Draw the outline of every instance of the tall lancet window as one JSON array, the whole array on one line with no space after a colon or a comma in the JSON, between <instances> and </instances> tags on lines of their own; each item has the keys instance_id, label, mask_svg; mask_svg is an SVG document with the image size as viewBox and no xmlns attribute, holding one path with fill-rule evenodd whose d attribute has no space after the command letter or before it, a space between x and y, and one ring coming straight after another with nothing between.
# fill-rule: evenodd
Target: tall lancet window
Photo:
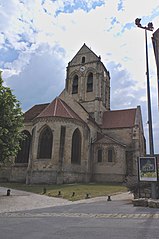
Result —
<instances>
[{"instance_id":1,"label":"tall lancet window","mask_svg":"<svg viewBox=\"0 0 159 239\"><path fill-rule=\"evenodd\" d=\"M16 158L15 159L15 163L28 163L29 157L29 153L31 140L31 136L29 132L25 130L24 132L23 130L23 134L25 135L24 141L23 139L20 143L20 148L21 148L18 153Z\"/></svg>"},{"instance_id":2,"label":"tall lancet window","mask_svg":"<svg viewBox=\"0 0 159 239\"><path fill-rule=\"evenodd\" d=\"M92 92L93 90L93 74L91 71L88 75L87 80L87 92Z\"/></svg>"},{"instance_id":3,"label":"tall lancet window","mask_svg":"<svg viewBox=\"0 0 159 239\"><path fill-rule=\"evenodd\" d=\"M38 152L38 158L39 158L46 159L44 158L50 159L52 154L52 149L53 139L53 135L51 129L48 127L47 127L43 129L39 137Z\"/></svg>"},{"instance_id":4,"label":"tall lancet window","mask_svg":"<svg viewBox=\"0 0 159 239\"><path fill-rule=\"evenodd\" d=\"M79 130L80 129L76 129L73 134L72 139L72 144L71 159L71 163L74 164L80 164L81 162L81 134Z\"/></svg>"},{"instance_id":5,"label":"tall lancet window","mask_svg":"<svg viewBox=\"0 0 159 239\"><path fill-rule=\"evenodd\" d=\"M77 94L78 92L78 75L75 75L73 79L72 90L72 94Z\"/></svg>"}]
</instances>

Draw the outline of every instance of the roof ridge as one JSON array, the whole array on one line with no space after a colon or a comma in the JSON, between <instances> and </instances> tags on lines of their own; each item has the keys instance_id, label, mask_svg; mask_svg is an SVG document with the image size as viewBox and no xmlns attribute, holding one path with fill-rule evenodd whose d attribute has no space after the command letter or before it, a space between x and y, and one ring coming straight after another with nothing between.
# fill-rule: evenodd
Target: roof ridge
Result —
<instances>
[{"instance_id":1,"label":"roof ridge","mask_svg":"<svg viewBox=\"0 0 159 239\"><path fill-rule=\"evenodd\" d=\"M57 103L57 98L55 98L55 106L53 114L54 117L56 115Z\"/></svg>"},{"instance_id":2,"label":"roof ridge","mask_svg":"<svg viewBox=\"0 0 159 239\"><path fill-rule=\"evenodd\" d=\"M72 119L73 117L73 115L69 112L64 104L60 98L59 99L64 108L71 117ZM72 110L71 107L70 109ZM67 104L67 106L68 106L68 105ZM74 113L75 113L75 112L74 111Z\"/></svg>"},{"instance_id":3,"label":"roof ridge","mask_svg":"<svg viewBox=\"0 0 159 239\"><path fill-rule=\"evenodd\" d=\"M136 107L127 109L122 109L110 110L106 111L103 113L108 112L112 112L119 111L123 111L136 110L137 108L138 107L134 108Z\"/></svg>"}]
</instances>

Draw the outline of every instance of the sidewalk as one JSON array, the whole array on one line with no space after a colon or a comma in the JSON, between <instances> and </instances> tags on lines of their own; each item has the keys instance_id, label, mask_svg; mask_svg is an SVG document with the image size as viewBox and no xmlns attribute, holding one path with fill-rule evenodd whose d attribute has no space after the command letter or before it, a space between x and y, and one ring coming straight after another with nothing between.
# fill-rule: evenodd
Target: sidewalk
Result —
<instances>
[{"instance_id":1,"label":"sidewalk","mask_svg":"<svg viewBox=\"0 0 159 239\"><path fill-rule=\"evenodd\" d=\"M67 199L49 197L44 195L40 195L28 192L17 190L11 189L11 193L10 196L6 196L7 192L7 188L1 187L0 188L0 213L7 212L11 212L28 210L44 208L58 206L75 204L84 203L88 203L98 201L103 201L107 200L107 197L99 197L87 199L85 199L73 202L66 200ZM112 201L119 200L130 200L132 199L132 195L128 192L124 193L122 193L117 195L111 196Z\"/></svg>"}]
</instances>

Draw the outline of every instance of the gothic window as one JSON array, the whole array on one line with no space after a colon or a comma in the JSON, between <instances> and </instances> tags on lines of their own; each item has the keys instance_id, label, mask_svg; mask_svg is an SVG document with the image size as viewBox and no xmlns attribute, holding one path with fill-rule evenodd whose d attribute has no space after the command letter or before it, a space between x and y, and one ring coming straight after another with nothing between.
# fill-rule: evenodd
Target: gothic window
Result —
<instances>
[{"instance_id":1,"label":"gothic window","mask_svg":"<svg viewBox=\"0 0 159 239\"><path fill-rule=\"evenodd\" d=\"M99 163L102 162L102 149L98 149L98 153L97 157L99 157L97 159Z\"/></svg>"},{"instance_id":2,"label":"gothic window","mask_svg":"<svg viewBox=\"0 0 159 239\"><path fill-rule=\"evenodd\" d=\"M22 132L24 135L25 136L24 141L23 139L20 143L20 148L21 148L18 153L16 158L15 159L15 163L28 163L29 157L29 152L31 140L31 136L29 132L25 130L25 131Z\"/></svg>"},{"instance_id":3,"label":"gothic window","mask_svg":"<svg viewBox=\"0 0 159 239\"><path fill-rule=\"evenodd\" d=\"M113 149L108 149L108 162L113 162L113 156L114 152L113 154Z\"/></svg>"},{"instance_id":4,"label":"gothic window","mask_svg":"<svg viewBox=\"0 0 159 239\"><path fill-rule=\"evenodd\" d=\"M73 134L72 139L72 146L71 159L71 163L74 164L80 164L81 162L81 134L79 130L80 129L76 129Z\"/></svg>"},{"instance_id":5,"label":"gothic window","mask_svg":"<svg viewBox=\"0 0 159 239\"><path fill-rule=\"evenodd\" d=\"M44 158L50 159L52 154L52 149L53 139L53 135L51 129L49 127L45 127L40 134L39 138L38 151L38 158L41 158L46 159Z\"/></svg>"},{"instance_id":6,"label":"gothic window","mask_svg":"<svg viewBox=\"0 0 159 239\"><path fill-rule=\"evenodd\" d=\"M91 71L88 75L87 80L87 92L92 92L93 90L93 74Z\"/></svg>"},{"instance_id":7,"label":"gothic window","mask_svg":"<svg viewBox=\"0 0 159 239\"><path fill-rule=\"evenodd\" d=\"M83 55L82 60L82 64L86 63L85 62L85 57Z\"/></svg>"},{"instance_id":8,"label":"gothic window","mask_svg":"<svg viewBox=\"0 0 159 239\"><path fill-rule=\"evenodd\" d=\"M78 93L78 77L76 74L73 79L72 90L72 94L74 94Z\"/></svg>"}]
</instances>

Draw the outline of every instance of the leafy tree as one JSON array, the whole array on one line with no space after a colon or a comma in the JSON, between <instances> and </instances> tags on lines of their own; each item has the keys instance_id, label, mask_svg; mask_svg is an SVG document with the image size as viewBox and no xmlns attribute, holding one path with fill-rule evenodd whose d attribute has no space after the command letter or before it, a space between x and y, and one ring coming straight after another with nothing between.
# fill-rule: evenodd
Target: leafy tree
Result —
<instances>
[{"instance_id":1,"label":"leafy tree","mask_svg":"<svg viewBox=\"0 0 159 239\"><path fill-rule=\"evenodd\" d=\"M22 111L20 107L20 103L19 102L13 94L11 89L8 87L3 86L3 81L1 75L2 72L0 70L0 162L4 163L9 162L9 160L12 156L16 156L18 151L20 148L19 143L23 138L23 136L20 130L23 125L23 115Z\"/></svg>"}]
</instances>

